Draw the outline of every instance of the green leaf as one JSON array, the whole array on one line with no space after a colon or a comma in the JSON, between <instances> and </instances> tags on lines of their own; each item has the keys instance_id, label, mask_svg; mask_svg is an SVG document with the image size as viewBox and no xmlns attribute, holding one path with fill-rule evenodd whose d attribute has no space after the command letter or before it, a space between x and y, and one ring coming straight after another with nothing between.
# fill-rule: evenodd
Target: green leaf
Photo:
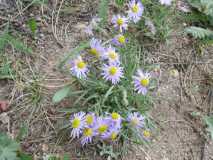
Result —
<instances>
[{"instance_id":1,"label":"green leaf","mask_svg":"<svg viewBox=\"0 0 213 160\"><path fill-rule=\"evenodd\" d=\"M9 26L8 24L4 31L2 35L0 37L0 53L8 43L9 44L10 44L17 50L24 53L32 53L32 49L28 47L22 42L20 41L22 40L17 39L11 35L9 33Z\"/></svg>"},{"instance_id":2,"label":"green leaf","mask_svg":"<svg viewBox=\"0 0 213 160\"><path fill-rule=\"evenodd\" d=\"M116 4L121 6L124 5L125 0L115 0Z\"/></svg>"},{"instance_id":3,"label":"green leaf","mask_svg":"<svg viewBox=\"0 0 213 160\"><path fill-rule=\"evenodd\" d=\"M64 160L70 160L71 159L69 155L68 154L64 154L63 159Z\"/></svg>"},{"instance_id":4,"label":"green leaf","mask_svg":"<svg viewBox=\"0 0 213 160\"><path fill-rule=\"evenodd\" d=\"M209 30L210 29L206 29L199 27L192 26L187 28L186 27L185 32L192 35L193 37L202 39L208 37L212 37L213 35L213 31Z\"/></svg>"},{"instance_id":5,"label":"green leaf","mask_svg":"<svg viewBox=\"0 0 213 160\"><path fill-rule=\"evenodd\" d=\"M6 135L2 133L0 133L0 160L18 160L17 154L17 150L18 151L20 147L18 143L13 140L12 140Z\"/></svg>"},{"instance_id":6,"label":"green leaf","mask_svg":"<svg viewBox=\"0 0 213 160\"><path fill-rule=\"evenodd\" d=\"M198 10L203 13L210 16L213 16L213 1L211 0L188 0L188 1L190 5Z\"/></svg>"},{"instance_id":7,"label":"green leaf","mask_svg":"<svg viewBox=\"0 0 213 160\"><path fill-rule=\"evenodd\" d=\"M33 35L34 37L37 29L37 24L34 18L33 18L31 19L27 22L27 23L29 27L30 28L32 33L33 33Z\"/></svg>"},{"instance_id":8,"label":"green leaf","mask_svg":"<svg viewBox=\"0 0 213 160\"><path fill-rule=\"evenodd\" d=\"M7 25L6 26L3 32L3 33L0 37L0 52L1 54L1 50L4 49L5 45L7 44L8 34L9 24Z\"/></svg>"},{"instance_id":9,"label":"green leaf","mask_svg":"<svg viewBox=\"0 0 213 160\"><path fill-rule=\"evenodd\" d=\"M20 152L19 155L20 160L33 160L33 157L32 156L22 152Z\"/></svg>"},{"instance_id":10,"label":"green leaf","mask_svg":"<svg viewBox=\"0 0 213 160\"><path fill-rule=\"evenodd\" d=\"M9 43L17 50L24 53L32 53L32 49L27 47L23 42L20 41L22 40L17 39L10 35L8 35L8 40L7 38L8 42Z\"/></svg>"},{"instance_id":11,"label":"green leaf","mask_svg":"<svg viewBox=\"0 0 213 160\"><path fill-rule=\"evenodd\" d=\"M16 139L19 140L23 139L28 133L28 127L26 123L22 123L20 128L19 131L18 135Z\"/></svg>"},{"instance_id":12,"label":"green leaf","mask_svg":"<svg viewBox=\"0 0 213 160\"><path fill-rule=\"evenodd\" d=\"M68 96L71 89L70 86L65 86L65 87L56 92L54 96L53 95L53 99L52 99L54 103L58 103L59 102Z\"/></svg>"},{"instance_id":13,"label":"green leaf","mask_svg":"<svg viewBox=\"0 0 213 160\"><path fill-rule=\"evenodd\" d=\"M106 24L108 18L108 14L109 0L101 0L100 4L99 2L99 6L98 9L99 7L98 14L99 18L101 18L101 20L100 24L103 26L105 24Z\"/></svg>"},{"instance_id":14,"label":"green leaf","mask_svg":"<svg viewBox=\"0 0 213 160\"><path fill-rule=\"evenodd\" d=\"M213 115L211 116L205 116L204 119L205 122L207 126L208 126L207 131L209 131L212 139L213 141Z\"/></svg>"},{"instance_id":15,"label":"green leaf","mask_svg":"<svg viewBox=\"0 0 213 160\"><path fill-rule=\"evenodd\" d=\"M14 77L13 72L14 74L14 72L11 66L11 62L10 62L6 59L3 58L3 62L1 63L0 61L0 80L3 79L13 79Z\"/></svg>"}]
</instances>

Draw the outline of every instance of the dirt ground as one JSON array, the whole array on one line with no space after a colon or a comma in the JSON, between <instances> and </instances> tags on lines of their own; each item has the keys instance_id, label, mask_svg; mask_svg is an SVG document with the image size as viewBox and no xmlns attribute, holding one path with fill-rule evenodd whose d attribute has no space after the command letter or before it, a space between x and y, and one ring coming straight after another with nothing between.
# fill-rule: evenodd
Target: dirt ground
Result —
<instances>
[{"instance_id":1,"label":"dirt ground","mask_svg":"<svg viewBox=\"0 0 213 160\"><path fill-rule=\"evenodd\" d=\"M7 54L11 54L12 59L20 59L27 64L22 66L21 78L16 81L4 80L0 80L0 100L9 100L9 110L0 114L0 130L8 133L12 136L17 135L20 126L25 120L29 125L28 136L22 140L22 147L26 152L33 153L35 158L47 153L59 153L70 152L72 159L76 159L78 151L73 143L67 142L63 145L58 145L62 140L58 138L57 131L61 124L64 114L57 111L60 108L70 107L68 101L56 105L52 103L52 97L56 90L62 87L69 80L70 76L60 71L57 67L60 59L76 47L81 40L88 39L83 31L85 27L96 12L93 1L59 1L57 6L53 6L57 3L53 0L49 10L44 8L43 14L41 8L30 8L17 17L18 19L11 22L18 31L29 33L24 23L27 17L36 17L39 30L37 34L37 38L32 42L26 38L27 42L32 44L34 52L32 56L23 56L19 54L15 55L10 47ZM142 146L134 146L135 152L123 159L142 160L213 160L213 143L207 135L203 121L202 116L207 115L213 112L213 98L209 93L213 92L213 85L209 77L213 76L213 47L208 47L202 56L198 55L194 47L194 42L190 37L174 34L168 43L161 43L151 48L147 48L147 57L146 62L159 64L161 72L158 91L154 93L155 97L153 109L150 114L152 118L156 123L159 129L152 137L150 149ZM34 104L30 101L31 95L27 94L26 90L35 83L38 89L40 97L40 101ZM4 24L9 14L14 16L11 10L0 7L2 16L4 19L0 17L0 25ZM69 12L65 11L57 12L60 6L69 8ZM16 7L13 5L5 2L4 4L10 8ZM176 75L170 73L174 68L178 71ZM34 73L39 75L36 80L33 78ZM100 159L95 157L85 159ZM18 63L14 63L15 66L18 67ZM47 18L41 16L45 14ZM71 9L69 4L72 4ZM34 95L34 92L29 93Z\"/></svg>"}]
</instances>

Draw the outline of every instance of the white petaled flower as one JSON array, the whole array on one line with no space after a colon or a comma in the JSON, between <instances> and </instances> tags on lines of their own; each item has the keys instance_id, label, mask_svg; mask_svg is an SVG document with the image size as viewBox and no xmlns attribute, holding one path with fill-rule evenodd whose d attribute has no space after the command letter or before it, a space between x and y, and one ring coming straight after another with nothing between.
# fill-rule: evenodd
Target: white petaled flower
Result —
<instances>
[{"instance_id":1,"label":"white petaled flower","mask_svg":"<svg viewBox=\"0 0 213 160\"><path fill-rule=\"evenodd\" d=\"M96 133L97 131L97 134L101 136L107 132L111 124L111 121L109 119L101 117L98 117L96 123L95 128L94 126Z\"/></svg>"},{"instance_id":2,"label":"white petaled flower","mask_svg":"<svg viewBox=\"0 0 213 160\"><path fill-rule=\"evenodd\" d=\"M102 73L101 74L105 80L110 81L111 81L113 85L117 84L123 76L123 68L118 65L120 64L114 63L109 63L109 65L104 64L104 65L102 69Z\"/></svg>"},{"instance_id":3,"label":"white petaled flower","mask_svg":"<svg viewBox=\"0 0 213 160\"><path fill-rule=\"evenodd\" d=\"M94 129L92 128L85 128L83 131L83 135L81 139L81 143L83 147L84 145L92 142L92 138L97 135Z\"/></svg>"},{"instance_id":4,"label":"white petaled flower","mask_svg":"<svg viewBox=\"0 0 213 160\"><path fill-rule=\"evenodd\" d=\"M95 35L93 34L93 30L92 25L89 24L85 29L84 32L90 36L91 36Z\"/></svg>"},{"instance_id":5,"label":"white petaled flower","mask_svg":"<svg viewBox=\"0 0 213 160\"><path fill-rule=\"evenodd\" d=\"M115 141L117 138L119 134L120 130L120 128L113 127L111 128L107 131L107 132L102 135L102 138L105 139L110 139L111 141Z\"/></svg>"},{"instance_id":6,"label":"white petaled flower","mask_svg":"<svg viewBox=\"0 0 213 160\"><path fill-rule=\"evenodd\" d=\"M139 0L132 0L130 1L128 6L129 6L128 16L130 20L131 20L135 23L139 21L143 13L144 9L143 5L142 4Z\"/></svg>"},{"instance_id":7,"label":"white petaled flower","mask_svg":"<svg viewBox=\"0 0 213 160\"><path fill-rule=\"evenodd\" d=\"M95 113L90 113L86 114L85 118L86 124L87 126L92 127L95 125L97 117L96 117Z\"/></svg>"},{"instance_id":8,"label":"white petaled flower","mask_svg":"<svg viewBox=\"0 0 213 160\"><path fill-rule=\"evenodd\" d=\"M118 35L117 35L112 39L112 43L116 45L117 46L121 46L125 45L128 41L128 40L124 35L120 34Z\"/></svg>"},{"instance_id":9,"label":"white petaled flower","mask_svg":"<svg viewBox=\"0 0 213 160\"><path fill-rule=\"evenodd\" d=\"M127 120L130 124L131 125L136 128L140 128L144 127L145 122L145 118L139 113L137 112L133 112L135 113L130 113L127 118Z\"/></svg>"},{"instance_id":10,"label":"white petaled flower","mask_svg":"<svg viewBox=\"0 0 213 160\"><path fill-rule=\"evenodd\" d=\"M90 42L90 48L89 53L92 55L97 57L98 58L103 58L104 51L104 47L101 45L101 41L97 39L93 38Z\"/></svg>"},{"instance_id":11,"label":"white petaled flower","mask_svg":"<svg viewBox=\"0 0 213 160\"><path fill-rule=\"evenodd\" d=\"M79 138L81 134L83 129L84 129L85 125L85 113L83 112L79 112L74 114L70 117L71 126L72 130L71 133L71 137L74 138Z\"/></svg>"},{"instance_id":12,"label":"white petaled flower","mask_svg":"<svg viewBox=\"0 0 213 160\"><path fill-rule=\"evenodd\" d=\"M93 30L94 29L97 27L99 22L100 22L100 18L96 17L93 17L91 21L85 29L85 33L89 35L89 36L93 36L94 35Z\"/></svg>"},{"instance_id":13,"label":"white petaled flower","mask_svg":"<svg viewBox=\"0 0 213 160\"><path fill-rule=\"evenodd\" d=\"M116 49L110 46L109 47L105 49L105 55L104 53L105 58L109 60L109 62L116 62L114 63L119 62L119 54L114 50Z\"/></svg>"},{"instance_id":14,"label":"white petaled flower","mask_svg":"<svg viewBox=\"0 0 213 160\"><path fill-rule=\"evenodd\" d=\"M171 5L172 1L173 0L159 0L162 5L167 5L167 6Z\"/></svg>"},{"instance_id":15,"label":"white petaled flower","mask_svg":"<svg viewBox=\"0 0 213 160\"><path fill-rule=\"evenodd\" d=\"M149 140L151 136L151 134L150 130L146 129L144 131L143 129L142 136L143 138L147 140Z\"/></svg>"},{"instance_id":16,"label":"white petaled flower","mask_svg":"<svg viewBox=\"0 0 213 160\"><path fill-rule=\"evenodd\" d=\"M78 78L86 78L89 71L87 66L86 61L85 63L81 56L78 56L77 58L71 61L71 69L70 67L71 74L72 74Z\"/></svg>"},{"instance_id":17,"label":"white petaled flower","mask_svg":"<svg viewBox=\"0 0 213 160\"><path fill-rule=\"evenodd\" d=\"M120 114L116 112L112 112L110 116L111 119L113 123L112 124L113 126L111 127L116 128L120 129L122 126L121 127L122 119L122 118Z\"/></svg>"},{"instance_id":18,"label":"white petaled flower","mask_svg":"<svg viewBox=\"0 0 213 160\"><path fill-rule=\"evenodd\" d=\"M128 25L128 19L126 17L119 15L114 15L112 18L112 23L116 29L117 29L121 32L125 31L126 29L127 31Z\"/></svg>"},{"instance_id":19,"label":"white petaled flower","mask_svg":"<svg viewBox=\"0 0 213 160\"><path fill-rule=\"evenodd\" d=\"M148 91L147 87L149 86L151 76L150 73L145 72L145 73L141 71L143 70L138 69L137 72L136 76L133 76L133 80L135 81L133 81L135 89L138 93L145 95Z\"/></svg>"}]
</instances>

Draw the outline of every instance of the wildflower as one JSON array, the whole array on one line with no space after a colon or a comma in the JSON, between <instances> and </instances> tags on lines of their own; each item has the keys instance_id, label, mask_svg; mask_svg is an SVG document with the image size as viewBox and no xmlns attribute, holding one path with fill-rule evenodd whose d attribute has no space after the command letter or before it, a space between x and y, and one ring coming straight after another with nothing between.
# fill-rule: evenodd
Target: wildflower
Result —
<instances>
[{"instance_id":1,"label":"wildflower","mask_svg":"<svg viewBox=\"0 0 213 160\"><path fill-rule=\"evenodd\" d=\"M115 141L117 138L120 131L120 129L118 128L112 128L110 129L104 134L102 136L103 139L110 139L111 141Z\"/></svg>"},{"instance_id":2,"label":"wildflower","mask_svg":"<svg viewBox=\"0 0 213 160\"><path fill-rule=\"evenodd\" d=\"M147 88L150 82L150 77L151 77L149 73L145 72L147 73L144 73L140 70L137 71L137 76L133 76L135 89L138 93L140 93L144 95L146 94L148 90Z\"/></svg>"},{"instance_id":3,"label":"wildflower","mask_svg":"<svg viewBox=\"0 0 213 160\"><path fill-rule=\"evenodd\" d=\"M97 27L99 22L101 21L101 18L99 18L96 16L94 17L93 17L90 24L91 24L93 28Z\"/></svg>"},{"instance_id":4,"label":"wildflower","mask_svg":"<svg viewBox=\"0 0 213 160\"><path fill-rule=\"evenodd\" d=\"M110 126L110 121L107 119L102 117L98 117L97 119L96 126L93 128L95 128L97 133L102 136L104 134L107 132Z\"/></svg>"},{"instance_id":5,"label":"wildflower","mask_svg":"<svg viewBox=\"0 0 213 160\"><path fill-rule=\"evenodd\" d=\"M162 5L167 5L167 6L171 5L172 1L173 0L159 0Z\"/></svg>"},{"instance_id":6,"label":"wildflower","mask_svg":"<svg viewBox=\"0 0 213 160\"><path fill-rule=\"evenodd\" d=\"M105 58L109 60L109 62L116 62L114 63L119 62L119 55L115 50L115 48L114 48L110 46L110 47L105 50Z\"/></svg>"},{"instance_id":7,"label":"wildflower","mask_svg":"<svg viewBox=\"0 0 213 160\"><path fill-rule=\"evenodd\" d=\"M93 34L93 30L92 25L89 24L85 29L84 32L90 36L91 36L95 35Z\"/></svg>"},{"instance_id":8,"label":"wildflower","mask_svg":"<svg viewBox=\"0 0 213 160\"><path fill-rule=\"evenodd\" d=\"M85 119L86 125L91 127L94 126L94 125L96 121L96 117L94 113L88 113L85 117Z\"/></svg>"},{"instance_id":9,"label":"wildflower","mask_svg":"<svg viewBox=\"0 0 213 160\"><path fill-rule=\"evenodd\" d=\"M135 113L130 113L127 118L127 121L134 127L138 128L142 128L144 126L145 122L144 123L145 118L139 113L137 112L133 112Z\"/></svg>"},{"instance_id":10,"label":"wildflower","mask_svg":"<svg viewBox=\"0 0 213 160\"><path fill-rule=\"evenodd\" d=\"M91 49L89 51L90 54L95 56L98 57L98 58L103 56L104 50L104 49L101 44L101 41L94 38L90 41L90 45Z\"/></svg>"},{"instance_id":11,"label":"wildflower","mask_svg":"<svg viewBox=\"0 0 213 160\"><path fill-rule=\"evenodd\" d=\"M124 35L120 34L116 36L115 36L112 41L112 43L118 46L122 46L126 43L127 43L128 40L127 39Z\"/></svg>"},{"instance_id":12,"label":"wildflower","mask_svg":"<svg viewBox=\"0 0 213 160\"><path fill-rule=\"evenodd\" d=\"M149 139L151 135L150 131L148 130L144 130L142 133L142 134L145 139Z\"/></svg>"},{"instance_id":13,"label":"wildflower","mask_svg":"<svg viewBox=\"0 0 213 160\"><path fill-rule=\"evenodd\" d=\"M93 33L93 29L97 27L99 22L100 22L100 18L96 17L93 17L91 21L85 29L84 31L86 31L84 32L90 36L91 36L95 35Z\"/></svg>"},{"instance_id":14,"label":"wildflower","mask_svg":"<svg viewBox=\"0 0 213 160\"><path fill-rule=\"evenodd\" d=\"M120 129L121 127L122 118L119 113L115 112L112 112L110 116L110 120L112 121L112 125L114 125L111 127L116 128Z\"/></svg>"},{"instance_id":15,"label":"wildflower","mask_svg":"<svg viewBox=\"0 0 213 160\"><path fill-rule=\"evenodd\" d=\"M124 32L122 31L127 30L128 26L127 22L128 24L128 19L126 17L118 15L114 15L112 19L112 23L116 29L117 29L121 32Z\"/></svg>"},{"instance_id":16,"label":"wildflower","mask_svg":"<svg viewBox=\"0 0 213 160\"><path fill-rule=\"evenodd\" d=\"M77 113L71 116L70 120L71 124L72 131L71 132L71 137L75 138L79 138L80 134L81 134L83 129L85 125L85 114L84 112L81 112Z\"/></svg>"},{"instance_id":17,"label":"wildflower","mask_svg":"<svg viewBox=\"0 0 213 160\"><path fill-rule=\"evenodd\" d=\"M101 74L105 80L110 81L111 81L113 85L117 84L123 76L123 68L118 65L120 64L113 63L109 63L109 65L104 64L103 69L102 68L103 72Z\"/></svg>"},{"instance_id":18,"label":"wildflower","mask_svg":"<svg viewBox=\"0 0 213 160\"><path fill-rule=\"evenodd\" d=\"M75 60L71 61L71 70L70 68L71 74L72 74L78 78L85 78L87 77L87 73L89 72L87 65L84 61L81 56L78 56Z\"/></svg>"},{"instance_id":19,"label":"wildflower","mask_svg":"<svg viewBox=\"0 0 213 160\"><path fill-rule=\"evenodd\" d=\"M144 8L142 4L139 0L131 0L128 6L129 6L129 8L128 15L129 19L133 20L134 23L138 22L140 19L144 10Z\"/></svg>"},{"instance_id":20,"label":"wildflower","mask_svg":"<svg viewBox=\"0 0 213 160\"><path fill-rule=\"evenodd\" d=\"M83 135L81 139L81 143L84 147L84 145L92 142L92 138L96 135L96 133L93 128L85 128L83 131Z\"/></svg>"}]
</instances>

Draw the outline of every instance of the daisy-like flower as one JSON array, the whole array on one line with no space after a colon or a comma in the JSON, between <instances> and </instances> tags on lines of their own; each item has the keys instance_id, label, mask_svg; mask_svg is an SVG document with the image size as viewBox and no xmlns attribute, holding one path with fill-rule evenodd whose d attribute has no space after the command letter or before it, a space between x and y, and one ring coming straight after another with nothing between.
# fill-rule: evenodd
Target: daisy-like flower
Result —
<instances>
[{"instance_id":1,"label":"daisy-like flower","mask_svg":"<svg viewBox=\"0 0 213 160\"><path fill-rule=\"evenodd\" d=\"M87 77L87 73L89 72L86 62L83 60L81 56L78 56L77 58L72 61L71 62L71 68L70 70L72 75L76 76L78 78L85 78Z\"/></svg>"},{"instance_id":2,"label":"daisy-like flower","mask_svg":"<svg viewBox=\"0 0 213 160\"><path fill-rule=\"evenodd\" d=\"M107 132L110 126L111 122L111 120L110 122L107 118L99 117L98 117L96 122L96 126L94 127L96 132L97 132L97 134L101 136Z\"/></svg>"},{"instance_id":3,"label":"daisy-like flower","mask_svg":"<svg viewBox=\"0 0 213 160\"><path fill-rule=\"evenodd\" d=\"M95 35L93 33L93 30L92 25L89 24L85 29L84 31L87 35L91 36Z\"/></svg>"},{"instance_id":4,"label":"daisy-like flower","mask_svg":"<svg viewBox=\"0 0 213 160\"><path fill-rule=\"evenodd\" d=\"M112 127L115 128L120 129L121 128L122 118L120 114L116 112L112 112L110 116L111 117L109 117L112 122Z\"/></svg>"},{"instance_id":5,"label":"daisy-like flower","mask_svg":"<svg viewBox=\"0 0 213 160\"><path fill-rule=\"evenodd\" d=\"M94 38L90 41L90 48L89 53L94 56L99 57L97 58L103 57L104 51L104 49L101 44L101 41Z\"/></svg>"},{"instance_id":6,"label":"daisy-like flower","mask_svg":"<svg viewBox=\"0 0 213 160\"><path fill-rule=\"evenodd\" d=\"M111 81L113 85L117 84L123 76L123 68L118 65L120 64L114 63L109 63L109 65L104 64L103 69L102 68L103 72L101 74L105 80L110 81Z\"/></svg>"},{"instance_id":7,"label":"daisy-like flower","mask_svg":"<svg viewBox=\"0 0 213 160\"><path fill-rule=\"evenodd\" d=\"M133 112L135 113L130 113L127 118L127 120L133 127L138 128L142 128L144 126L145 122L144 120L146 119L139 113L137 112Z\"/></svg>"},{"instance_id":8,"label":"daisy-like flower","mask_svg":"<svg viewBox=\"0 0 213 160\"><path fill-rule=\"evenodd\" d=\"M162 5L167 5L167 6L171 5L172 1L173 0L159 0Z\"/></svg>"},{"instance_id":9,"label":"daisy-like flower","mask_svg":"<svg viewBox=\"0 0 213 160\"><path fill-rule=\"evenodd\" d=\"M114 15L112 18L112 23L116 29L117 29L121 32L125 31L126 29L127 31L128 25L128 19L126 17L119 15Z\"/></svg>"},{"instance_id":10,"label":"daisy-like flower","mask_svg":"<svg viewBox=\"0 0 213 160\"><path fill-rule=\"evenodd\" d=\"M94 29L97 27L99 22L100 22L100 18L96 17L93 17L91 21L85 29L84 31L86 31L84 32L90 36L93 36L94 35L93 30Z\"/></svg>"},{"instance_id":11,"label":"daisy-like flower","mask_svg":"<svg viewBox=\"0 0 213 160\"><path fill-rule=\"evenodd\" d=\"M142 4L139 0L131 0L128 6L129 6L128 16L130 20L131 20L135 23L139 21L143 13L144 9L143 5Z\"/></svg>"},{"instance_id":12,"label":"daisy-like flower","mask_svg":"<svg viewBox=\"0 0 213 160\"><path fill-rule=\"evenodd\" d=\"M105 139L110 139L111 141L115 141L117 138L119 134L120 130L120 129L115 127L110 129L106 132L106 133L102 135L102 138Z\"/></svg>"},{"instance_id":13,"label":"daisy-like flower","mask_svg":"<svg viewBox=\"0 0 213 160\"><path fill-rule=\"evenodd\" d=\"M126 37L124 35L120 34L116 36L115 36L112 41L112 43L116 45L117 46L121 46L125 45L128 41Z\"/></svg>"},{"instance_id":14,"label":"daisy-like flower","mask_svg":"<svg viewBox=\"0 0 213 160\"><path fill-rule=\"evenodd\" d=\"M148 140L150 138L151 134L152 133L148 130L143 130L142 134L143 138Z\"/></svg>"},{"instance_id":15,"label":"daisy-like flower","mask_svg":"<svg viewBox=\"0 0 213 160\"><path fill-rule=\"evenodd\" d=\"M85 121L87 126L92 127L95 125L96 121L96 117L94 113L88 113L85 117Z\"/></svg>"},{"instance_id":16,"label":"daisy-like flower","mask_svg":"<svg viewBox=\"0 0 213 160\"><path fill-rule=\"evenodd\" d=\"M110 47L105 50L105 55L104 55L107 60L108 58L109 62L114 62L112 63L116 62L114 63L119 62L119 55L115 50L115 48L114 48L110 46L108 46Z\"/></svg>"},{"instance_id":17,"label":"daisy-like flower","mask_svg":"<svg viewBox=\"0 0 213 160\"><path fill-rule=\"evenodd\" d=\"M82 131L85 126L85 114L84 112L80 112L78 113L74 113L76 114L72 115L70 119L72 131L71 132L71 137L74 138L79 138L81 133L82 133Z\"/></svg>"},{"instance_id":18,"label":"daisy-like flower","mask_svg":"<svg viewBox=\"0 0 213 160\"><path fill-rule=\"evenodd\" d=\"M92 142L92 138L97 135L93 128L85 128L83 131L83 135L81 139L81 143L83 147L84 145Z\"/></svg>"},{"instance_id":19,"label":"daisy-like flower","mask_svg":"<svg viewBox=\"0 0 213 160\"><path fill-rule=\"evenodd\" d=\"M146 94L148 90L147 88L150 82L150 79L151 77L150 73L145 72L145 73L141 71L143 70L138 69L137 71L137 75L135 76L133 76L134 83L135 89L138 93L145 95Z\"/></svg>"}]
</instances>

